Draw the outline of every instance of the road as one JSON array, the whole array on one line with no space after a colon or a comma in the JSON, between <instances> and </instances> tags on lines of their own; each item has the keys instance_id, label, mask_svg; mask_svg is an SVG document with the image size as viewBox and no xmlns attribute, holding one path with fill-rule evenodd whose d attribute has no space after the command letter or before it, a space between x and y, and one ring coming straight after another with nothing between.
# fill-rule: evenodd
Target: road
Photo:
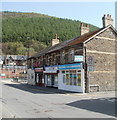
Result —
<instances>
[{"instance_id":1,"label":"road","mask_svg":"<svg viewBox=\"0 0 117 120\"><path fill-rule=\"evenodd\" d=\"M0 84L2 84L2 95L0 99L2 103L2 118L115 118L115 92L110 92L90 93L82 94L80 93L73 93L63 94L45 90L34 89L23 86L25 85L21 85L18 83L14 83L8 80L0 80Z\"/></svg>"}]
</instances>

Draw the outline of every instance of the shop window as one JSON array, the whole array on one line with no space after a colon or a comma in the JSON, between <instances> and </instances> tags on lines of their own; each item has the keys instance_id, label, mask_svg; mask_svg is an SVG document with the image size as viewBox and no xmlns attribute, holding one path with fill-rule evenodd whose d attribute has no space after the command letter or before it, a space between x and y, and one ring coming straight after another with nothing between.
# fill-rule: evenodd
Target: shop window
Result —
<instances>
[{"instance_id":1,"label":"shop window","mask_svg":"<svg viewBox=\"0 0 117 120\"><path fill-rule=\"evenodd\" d=\"M66 83L65 74L63 74L63 83L65 84Z\"/></svg>"},{"instance_id":2,"label":"shop window","mask_svg":"<svg viewBox=\"0 0 117 120\"><path fill-rule=\"evenodd\" d=\"M65 71L62 71L63 77L63 83L67 85L81 86L81 70L75 71L77 70L73 70L67 71L69 70Z\"/></svg>"},{"instance_id":3,"label":"shop window","mask_svg":"<svg viewBox=\"0 0 117 120\"><path fill-rule=\"evenodd\" d=\"M58 86L58 75L54 75L54 80L55 78L54 82L54 85Z\"/></svg>"},{"instance_id":4,"label":"shop window","mask_svg":"<svg viewBox=\"0 0 117 120\"><path fill-rule=\"evenodd\" d=\"M72 81L73 77L71 73L70 75L70 85L72 85Z\"/></svg>"},{"instance_id":5,"label":"shop window","mask_svg":"<svg viewBox=\"0 0 117 120\"><path fill-rule=\"evenodd\" d=\"M47 75L47 85L51 85L51 75Z\"/></svg>"},{"instance_id":6,"label":"shop window","mask_svg":"<svg viewBox=\"0 0 117 120\"><path fill-rule=\"evenodd\" d=\"M77 83L77 76L78 75L74 74L74 84L76 87Z\"/></svg>"}]
</instances>

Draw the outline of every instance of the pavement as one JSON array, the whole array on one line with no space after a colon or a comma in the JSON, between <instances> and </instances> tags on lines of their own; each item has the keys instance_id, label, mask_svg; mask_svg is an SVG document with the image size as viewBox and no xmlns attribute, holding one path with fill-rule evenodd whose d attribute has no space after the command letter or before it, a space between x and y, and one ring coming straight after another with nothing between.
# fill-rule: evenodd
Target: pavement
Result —
<instances>
[{"instance_id":1,"label":"pavement","mask_svg":"<svg viewBox=\"0 0 117 120\"><path fill-rule=\"evenodd\" d=\"M112 91L98 92L83 93L81 93L68 91L64 90L60 90L56 88L50 87L44 87L33 85L27 84L27 82L20 82L22 81L18 82L15 82L11 79L5 79L7 80L2 80L2 82L10 84L14 85L12 84L16 85L16 87L23 89L28 89L29 91L29 89L33 90L37 92L41 90L42 91L44 91L51 94L52 93L58 94L56 93L61 94L69 95L80 96L103 96L101 95L106 96L109 94L110 97L110 95L114 96L112 95L116 96L117 91Z\"/></svg>"},{"instance_id":2,"label":"pavement","mask_svg":"<svg viewBox=\"0 0 117 120\"><path fill-rule=\"evenodd\" d=\"M2 83L2 91L3 89L1 101L2 99L2 117L5 118L109 118L109 120L115 116L115 108L114 110L115 102L115 91L102 92L90 93L76 93L64 91L52 88L48 88L36 86L32 86L25 83L24 82L20 83L13 82L9 79L10 80L1 80L0 83ZM90 119L93 120L95 119Z\"/></svg>"}]
</instances>

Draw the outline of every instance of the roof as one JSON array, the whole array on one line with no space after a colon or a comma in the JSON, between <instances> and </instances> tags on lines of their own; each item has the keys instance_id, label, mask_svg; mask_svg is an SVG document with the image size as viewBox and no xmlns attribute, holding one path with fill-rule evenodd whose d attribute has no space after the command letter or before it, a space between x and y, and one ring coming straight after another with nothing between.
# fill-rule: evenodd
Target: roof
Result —
<instances>
[{"instance_id":1,"label":"roof","mask_svg":"<svg viewBox=\"0 0 117 120\"><path fill-rule=\"evenodd\" d=\"M21 55L6 55L5 58L7 59L20 60L26 60L27 58L27 56Z\"/></svg>"},{"instance_id":2,"label":"roof","mask_svg":"<svg viewBox=\"0 0 117 120\"><path fill-rule=\"evenodd\" d=\"M99 34L105 30L111 27L116 33L117 33L116 29L111 25L110 25L106 27L104 27L95 31L91 32L85 34L72 39L68 40L65 41L60 43L53 46L48 47L38 53L31 57L29 58L35 57L39 57L45 54L53 52L61 49L65 47L77 44L86 42L87 41L94 37L94 36Z\"/></svg>"}]
</instances>

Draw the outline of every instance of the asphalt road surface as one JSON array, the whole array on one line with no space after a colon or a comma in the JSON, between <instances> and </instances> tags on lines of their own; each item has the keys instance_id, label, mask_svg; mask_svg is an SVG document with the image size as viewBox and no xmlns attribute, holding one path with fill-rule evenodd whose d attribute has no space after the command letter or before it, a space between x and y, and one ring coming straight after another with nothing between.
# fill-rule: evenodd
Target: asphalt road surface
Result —
<instances>
[{"instance_id":1,"label":"asphalt road surface","mask_svg":"<svg viewBox=\"0 0 117 120\"><path fill-rule=\"evenodd\" d=\"M0 88L2 88L2 93L0 97L1 103L2 103L0 107L2 110L0 108L1 117L4 118L115 118L115 93L114 91L110 92L90 93L85 94L77 93L63 93L63 94L58 92L40 89L33 89L36 87L28 87L28 85L24 84L14 83L9 80L0 80Z\"/></svg>"}]
</instances>

